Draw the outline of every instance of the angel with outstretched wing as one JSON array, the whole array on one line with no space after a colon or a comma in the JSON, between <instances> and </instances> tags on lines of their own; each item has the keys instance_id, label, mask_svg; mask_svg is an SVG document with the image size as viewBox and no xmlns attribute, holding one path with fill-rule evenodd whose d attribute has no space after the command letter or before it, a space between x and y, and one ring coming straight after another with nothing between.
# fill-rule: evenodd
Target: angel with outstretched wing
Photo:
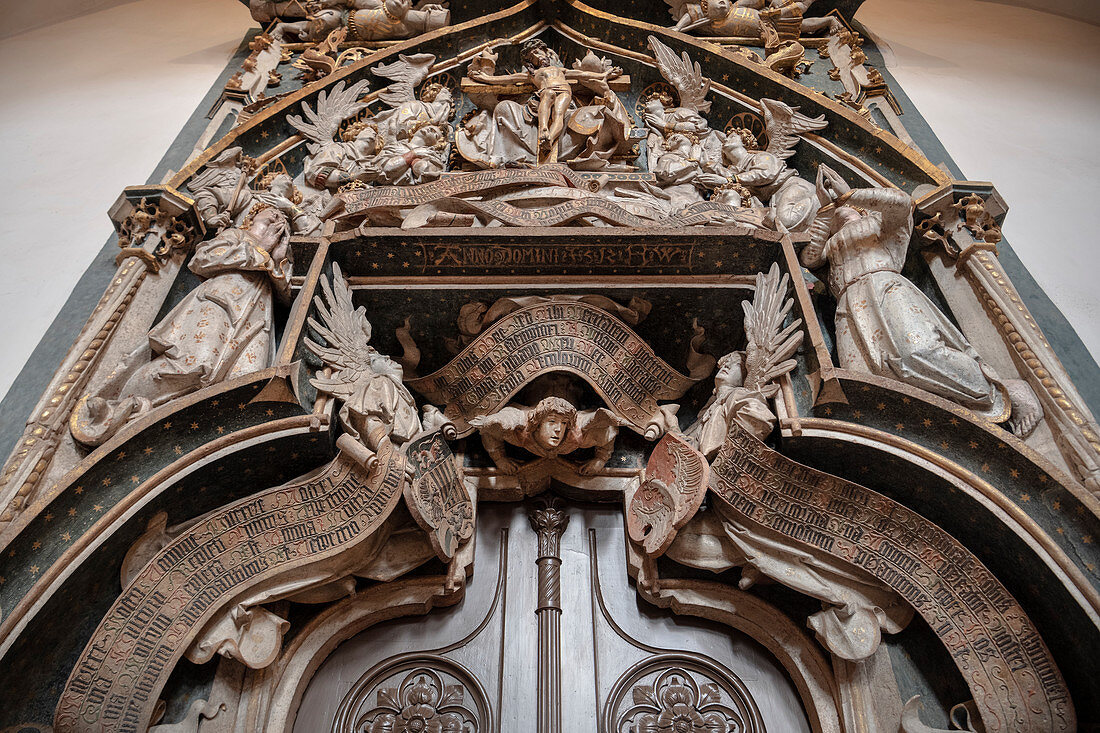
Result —
<instances>
[{"instance_id":1,"label":"angel with outstretched wing","mask_svg":"<svg viewBox=\"0 0 1100 733\"><path fill-rule=\"evenodd\" d=\"M819 206L819 202L814 185L800 177L797 171L787 165L786 160L792 157L801 134L823 129L827 124L823 115L816 118L807 117L785 103L762 98L761 107L765 121L768 140L767 150L760 150L758 140L749 130L736 128L728 133L722 147L723 166L728 180L745 187L755 196L772 207L773 217L777 229L799 231L808 228Z\"/></svg>"},{"instance_id":2,"label":"angel with outstretched wing","mask_svg":"<svg viewBox=\"0 0 1100 733\"><path fill-rule=\"evenodd\" d=\"M309 151L316 154L323 146L333 142L342 123L362 111L367 105L361 98L369 86L369 81L362 80L346 88L344 81L340 81L330 90L321 90L317 98L315 111L306 101L301 104L305 119L299 115L287 115L287 122L310 140Z\"/></svg>"},{"instance_id":3,"label":"angel with outstretched wing","mask_svg":"<svg viewBox=\"0 0 1100 733\"><path fill-rule=\"evenodd\" d=\"M650 133L647 143L651 169L656 177L664 198L669 199L672 211L703 200L705 190L728 182L720 170L722 161L722 135L710 128L703 114L709 111L710 103L706 98L711 82L703 74L699 64L692 61L686 52L679 56L655 37L650 36L648 40L659 72L675 90L678 101L667 93L656 93L644 101L643 119Z\"/></svg>"},{"instance_id":4,"label":"angel with outstretched wing","mask_svg":"<svg viewBox=\"0 0 1100 733\"><path fill-rule=\"evenodd\" d=\"M795 319L787 325L783 325L793 305L793 300L786 297L789 280L787 273L780 276L778 264L773 264L767 274L757 273L754 300L742 302L747 343L745 351L733 351L719 360L714 393L687 434L698 441L698 450L709 459L715 454L726 438L730 421L735 420L744 428L762 440L771 432L777 418L766 403L779 391L778 380L796 367L796 361L792 357L802 342L801 319Z\"/></svg>"},{"instance_id":5,"label":"angel with outstretched wing","mask_svg":"<svg viewBox=\"0 0 1100 733\"><path fill-rule=\"evenodd\" d=\"M326 366L310 381L319 391L344 401L338 416L350 439L339 444L359 457L369 466L370 460L384 441L399 444L406 442L422 430L413 396L402 382L403 372L399 364L370 346L371 328L363 307L355 308L351 291L338 266L333 264L332 284L322 277L320 281L323 293L313 299L319 318L310 317L307 322L323 343L306 337L305 345Z\"/></svg>"},{"instance_id":6,"label":"angel with outstretched wing","mask_svg":"<svg viewBox=\"0 0 1100 733\"><path fill-rule=\"evenodd\" d=\"M470 424L479 430L483 444L500 472L506 475L515 474L521 466L504 453L505 443L520 447L542 458L556 458L584 448L595 448L594 457L576 469L583 475L591 475L603 469L612 454L619 427L627 423L609 410L602 408L591 410L577 411L574 405L559 397L547 397L533 407L510 405L492 414L471 419Z\"/></svg>"}]
</instances>

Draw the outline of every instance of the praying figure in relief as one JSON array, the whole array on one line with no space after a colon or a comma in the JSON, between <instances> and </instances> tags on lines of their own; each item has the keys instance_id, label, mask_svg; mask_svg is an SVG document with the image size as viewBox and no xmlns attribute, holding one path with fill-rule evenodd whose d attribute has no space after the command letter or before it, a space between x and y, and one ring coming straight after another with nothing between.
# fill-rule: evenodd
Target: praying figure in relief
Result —
<instances>
[{"instance_id":1,"label":"praying figure in relief","mask_svg":"<svg viewBox=\"0 0 1100 733\"><path fill-rule=\"evenodd\" d=\"M148 342L126 356L98 389L81 397L69 423L74 439L94 447L106 441L126 424L169 401L208 386L266 368L274 363L276 339L274 332L274 298L289 303L291 270L290 225L285 214L271 205L258 203L242 225L227 228L211 239L197 245L188 268L204 280L149 332Z\"/></svg>"},{"instance_id":2,"label":"praying figure in relief","mask_svg":"<svg viewBox=\"0 0 1100 733\"><path fill-rule=\"evenodd\" d=\"M1031 432L1042 413L1035 394L1020 380L1002 380L986 365L962 333L917 286L901 274L913 229L913 197L895 188L853 189L830 167L821 165L816 182L821 207L810 230L811 240L801 254L802 264L812 269L828 265L828 285L836 301L836 346L841 367L895 379L945 397L994 422L1009 421L1009 427L1019 435Z\"/></svg>"}]
</instances>

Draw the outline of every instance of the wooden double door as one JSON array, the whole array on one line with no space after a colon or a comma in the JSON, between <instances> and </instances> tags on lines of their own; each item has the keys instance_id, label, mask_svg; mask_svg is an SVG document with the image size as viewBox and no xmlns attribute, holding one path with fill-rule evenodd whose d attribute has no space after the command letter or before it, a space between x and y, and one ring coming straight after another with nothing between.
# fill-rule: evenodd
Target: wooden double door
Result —
<instances>
[{"instance_id":1,"label":"wooden double door","mask_svg":"<svg viewBox=\"0 0 1100 733\"><path fill-rule=\"evenodd\" d=\"M795 688L781 667L764 648L740 632L704 620L676 616L640 600L627 574L622 516L617 509L561 503L557 543L547 536L546 515L532 522L532 507L518 504L484 504L479 507L475 570L461 603L423 615L380 623L342 643L319 667L305 691L295 722L295 733L334 731L341 733L528 733L672 733L799 733L810 730Z\"/></svg>"}]
</instances>

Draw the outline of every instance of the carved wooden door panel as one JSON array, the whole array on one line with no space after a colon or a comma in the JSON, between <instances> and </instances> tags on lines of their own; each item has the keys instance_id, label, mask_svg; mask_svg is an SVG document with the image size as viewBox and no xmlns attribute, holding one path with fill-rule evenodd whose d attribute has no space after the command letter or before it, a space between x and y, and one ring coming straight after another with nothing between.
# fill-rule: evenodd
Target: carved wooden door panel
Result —
<instances>
[{"instance_id":1,"label":"carved wooden door panel","mask_svg":"<svg viewBox=\"0 0 1100 733\"><path fill-rule=\"evenodd\" d=\"M407 731L630 733L654 730L795 733L810 730L795 688L778 663L760 645L741 633L707 621L676 616L640 601L627 575L621 513L613 509L561 505L566 519L542 516L540 526L527 506L494 503L479 508L475 572L460 603L422 616L403 618L373 626L339 646L316 671L301 701L294 728L297 733ZM557 549L536 531L536 525L545 532L563 529Z\"/></svg>"}]
</instances>

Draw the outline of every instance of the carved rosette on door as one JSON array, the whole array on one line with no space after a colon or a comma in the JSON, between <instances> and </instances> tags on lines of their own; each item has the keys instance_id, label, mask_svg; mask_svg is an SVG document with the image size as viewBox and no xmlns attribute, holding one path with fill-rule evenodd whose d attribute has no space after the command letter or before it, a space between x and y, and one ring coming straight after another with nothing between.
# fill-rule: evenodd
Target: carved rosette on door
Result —
<instances>
[{"instance_id":1,"label":"carved rosette on door","mask_svg":"<svg viewBox=\"0 0 1100 733\"><path fill-rule=\"evenodd\" d=\"M434 655L410 655L383 663L362 678L342 702L332 729L332 733L483 733L491 730L489 709L484 689L473 674L452 660Z\"/></svg>"},{"instance_id":2,"label":"carved rosette on door","mask_svg":"<svg viewBox=\"0 0 1100 733\"><path fill-rule=\"evenodd\" d=\"M687 733L753 733L763 731L744 685L731 673L701 656L668 654L653 657L632 667L618 681L604 708L602 723L605 733L647 733L651 731L671 731Z\"/></svg>"}]
</instances>

